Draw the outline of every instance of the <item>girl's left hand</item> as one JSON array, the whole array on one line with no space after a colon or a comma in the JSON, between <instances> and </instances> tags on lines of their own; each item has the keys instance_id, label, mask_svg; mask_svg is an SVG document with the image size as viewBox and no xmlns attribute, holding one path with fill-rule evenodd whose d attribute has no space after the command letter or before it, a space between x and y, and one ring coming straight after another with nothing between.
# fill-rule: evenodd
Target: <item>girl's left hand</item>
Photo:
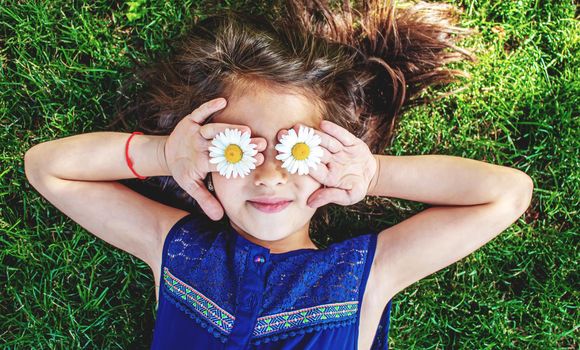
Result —
<instances>
[{"instance_id":1,"label":"girl's left hand","mask_svg":"<svg viewBox=\"0 0 580 350\"><path fill-rule=\"evenodd\" d=\"M312 193L307 202L310 207L317 208L331 202L346 206L357 203L366 196L378 167L378 160L371 152L368 146L361 140L342 127L329 121L323 120L320 125L321 131L314 129L315 133L321 137L321 145L324 153L316 169L309 168L309 175L324 186ZM278 135L279 140L287 131L283 128ZM298 130L301 125L297 125L293 129Z\"/></svg>"}]
</instances>

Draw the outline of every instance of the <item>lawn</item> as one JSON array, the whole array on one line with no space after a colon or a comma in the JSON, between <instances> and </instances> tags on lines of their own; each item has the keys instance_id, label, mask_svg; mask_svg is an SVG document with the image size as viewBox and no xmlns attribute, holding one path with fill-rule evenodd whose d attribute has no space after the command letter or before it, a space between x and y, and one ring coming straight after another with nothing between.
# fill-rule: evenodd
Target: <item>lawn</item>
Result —
<instances>
[{"instance_id":1,"label":"lawn","mask_svg":"<svg viewBox=\"0 0 580 350\"><path fill-rule=\"evenodd\" d=\"M478 62L457 64L472 76L431 94L443 94L437 101L408 111L403 117L396 140L387 152L394 155L441 154L461 156L521 169L533 178L536 190L528 211L504 233L471 255L407 288L393 300L390 340L391 349L579 349L578 227L580 126L579 27L574 1L513 1L467 0L450 2L462 7L461 25L477 29L477 33L462 43L476 54ZM2 155L1 165L0 228L0 347L4 349L148 348L152 338L155 299L153 277L147 264L91 235L44 199L25 179L23 153L35 144L80 133L104 130L118 106L121 82L129 76L136 62L148 62L167 53L169 40L183 34L187 24L212 13L218 6L209 1L166 2L162 1L134 2L9 1L0 0L0 103ZM331 228L352 227L352 216L368 227L385 228L410 216L425 207L420 203L385 198L381 211L340 214L341 208L333 208ZM279 2L261 1L227 3L219 6L256 12L277 11ZM446 97L445 90L458 89L458 93Z\"/></svg>"}]
</instances>

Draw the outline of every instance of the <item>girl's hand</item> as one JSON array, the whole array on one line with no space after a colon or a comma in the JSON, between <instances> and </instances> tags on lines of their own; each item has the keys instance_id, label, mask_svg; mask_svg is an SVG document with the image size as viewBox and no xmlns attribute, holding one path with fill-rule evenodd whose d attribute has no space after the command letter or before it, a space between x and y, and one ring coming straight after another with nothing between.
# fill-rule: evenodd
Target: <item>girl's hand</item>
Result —
<instances>
[{"instance_id":1,"label":"girl's hand","mask_svg":"<svg viewBox=\"0 0 580 350\"><path fill-rule=\"evenodd\" d=\"M315 133L321 137L321 144L324 154L316 170L309 168L309 175L322 184L324 188L319 189L310 196L307 202L310 207L317 208L331 202L346 206L357 203L367 195L372 180L378 167L377 160L364 142L337 124L325 120L319 125L323 132L314 129ZM284 129L279 132L278 139L288 132ZM299 125L296 125L295 130L299 130Z\"/></svg>"},{"instance_id":2,"label":"girl's hand","mask_svg":"<svg viewBox=\"0 0 580 350\"><path fill-rule=\"evenodd\" d=\"M174 179L188 194L192 196L210 218L217 221L223 216L224 210L218 200L207 189L203 181L208 172L217 172L217 164L209 163L209 148L211 141L218 133L223 132L227 128L238 128L242 133L251 131L248 126L220 123L208 123L200 126L211 114L225 107L227 101L221 97L203 104L181 120L176 126L165 142L165 154L168 167ZM265 145L263 141L256 141L261 138L251 138L258 151L263 151ZM255 165L260 165L263 161L263 154L258 153L255 157L257 161Z\"/></svg>"}]
</instances>

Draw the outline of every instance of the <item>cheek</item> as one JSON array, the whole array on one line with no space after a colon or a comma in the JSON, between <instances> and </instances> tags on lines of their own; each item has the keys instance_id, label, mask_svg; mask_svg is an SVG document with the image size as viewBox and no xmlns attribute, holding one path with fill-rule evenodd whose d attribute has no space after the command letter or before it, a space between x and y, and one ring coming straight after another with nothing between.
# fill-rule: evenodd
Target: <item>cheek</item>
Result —
<instances>
[{"instance_id":1,"label":"cheek","mask_svg":"<svg viewBox=\"0 0 580 350\"><path fill-rule=\"evenodd\" d=\"M299 181L309 188L318 188L322 186L319 182L312 177L308 175L303 175L299 177Z\"/></svg>"},{"instance_id":2,"label":"cheek","mask_svg":"<svg viewBox=\"0 0 580 350\"><path fill-rule=\"evenodd\" d=\"M298 181L298 185L303 198L302 199L303 202L306 202L313 192L322 187L320 183L309 176L304 176Z\"/></svg>"},{"instance_id":3,"label":"cheek","mask_svg":"<svg viewBox=\"0 0 580 350\"><path fill-rule=\"evenodd\" d=\"M241 199L240 197L236 196L232 196L233 193L240 193L243 186L242 179L238 178L234 180L231 176L230 179L218 174L212 174L212 180L216 195L220 198L225 198L225 196L230 196L228 202L233 202L236 198Z\"/></svg>"}]
</instances>

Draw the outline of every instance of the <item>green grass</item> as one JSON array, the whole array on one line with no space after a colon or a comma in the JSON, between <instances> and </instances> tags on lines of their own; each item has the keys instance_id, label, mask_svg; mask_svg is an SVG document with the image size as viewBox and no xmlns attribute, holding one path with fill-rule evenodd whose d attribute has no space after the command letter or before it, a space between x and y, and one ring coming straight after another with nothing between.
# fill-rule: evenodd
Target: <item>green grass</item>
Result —
<instances>
[{"instance_id":1,"label":"green grass","mask_svg":"<svg viewBox=\"0 0 580 350\"><path fill-rule=\"evenodd\" d=\"M580 126L579 31L573 1L509 1L467 0L453 2L463 7L462 25L477 28L479 33L463 43L478 55L478 63L460 65L470 71L473 77L445 89L464 87L455 95L415 109L404 116L398 136L389 152L398 155L439 153L467 157L521 169L534 179L535 189L531 207L515 224L477 252L406 289L394 298L390 339L392 349L579 349L578 223ZM2 157L0 197L1 222L0 251L0 346L7 349L148 348L152 337L155 298L152 274L146 264L92 236L40 196L27 182L23 166L23 153L35 144L80 133L102 130L113 114L121 80L129 76L134 60L146 61L164 54L169 39L179 36L193 17L212 14L212 2L189 1L180 5L156 1L112 4L101 1L72 6L69 1L1 1L0 6L0 102ZM421 209L421 204L389 199L390 206L374 215L363 214L361 223L383 228L397 223ZM272 7L270 2L247 2L223 6L261 12ZM337 214L331 224L337 228L350 224Z\"/></svg>"}]
</instances>

